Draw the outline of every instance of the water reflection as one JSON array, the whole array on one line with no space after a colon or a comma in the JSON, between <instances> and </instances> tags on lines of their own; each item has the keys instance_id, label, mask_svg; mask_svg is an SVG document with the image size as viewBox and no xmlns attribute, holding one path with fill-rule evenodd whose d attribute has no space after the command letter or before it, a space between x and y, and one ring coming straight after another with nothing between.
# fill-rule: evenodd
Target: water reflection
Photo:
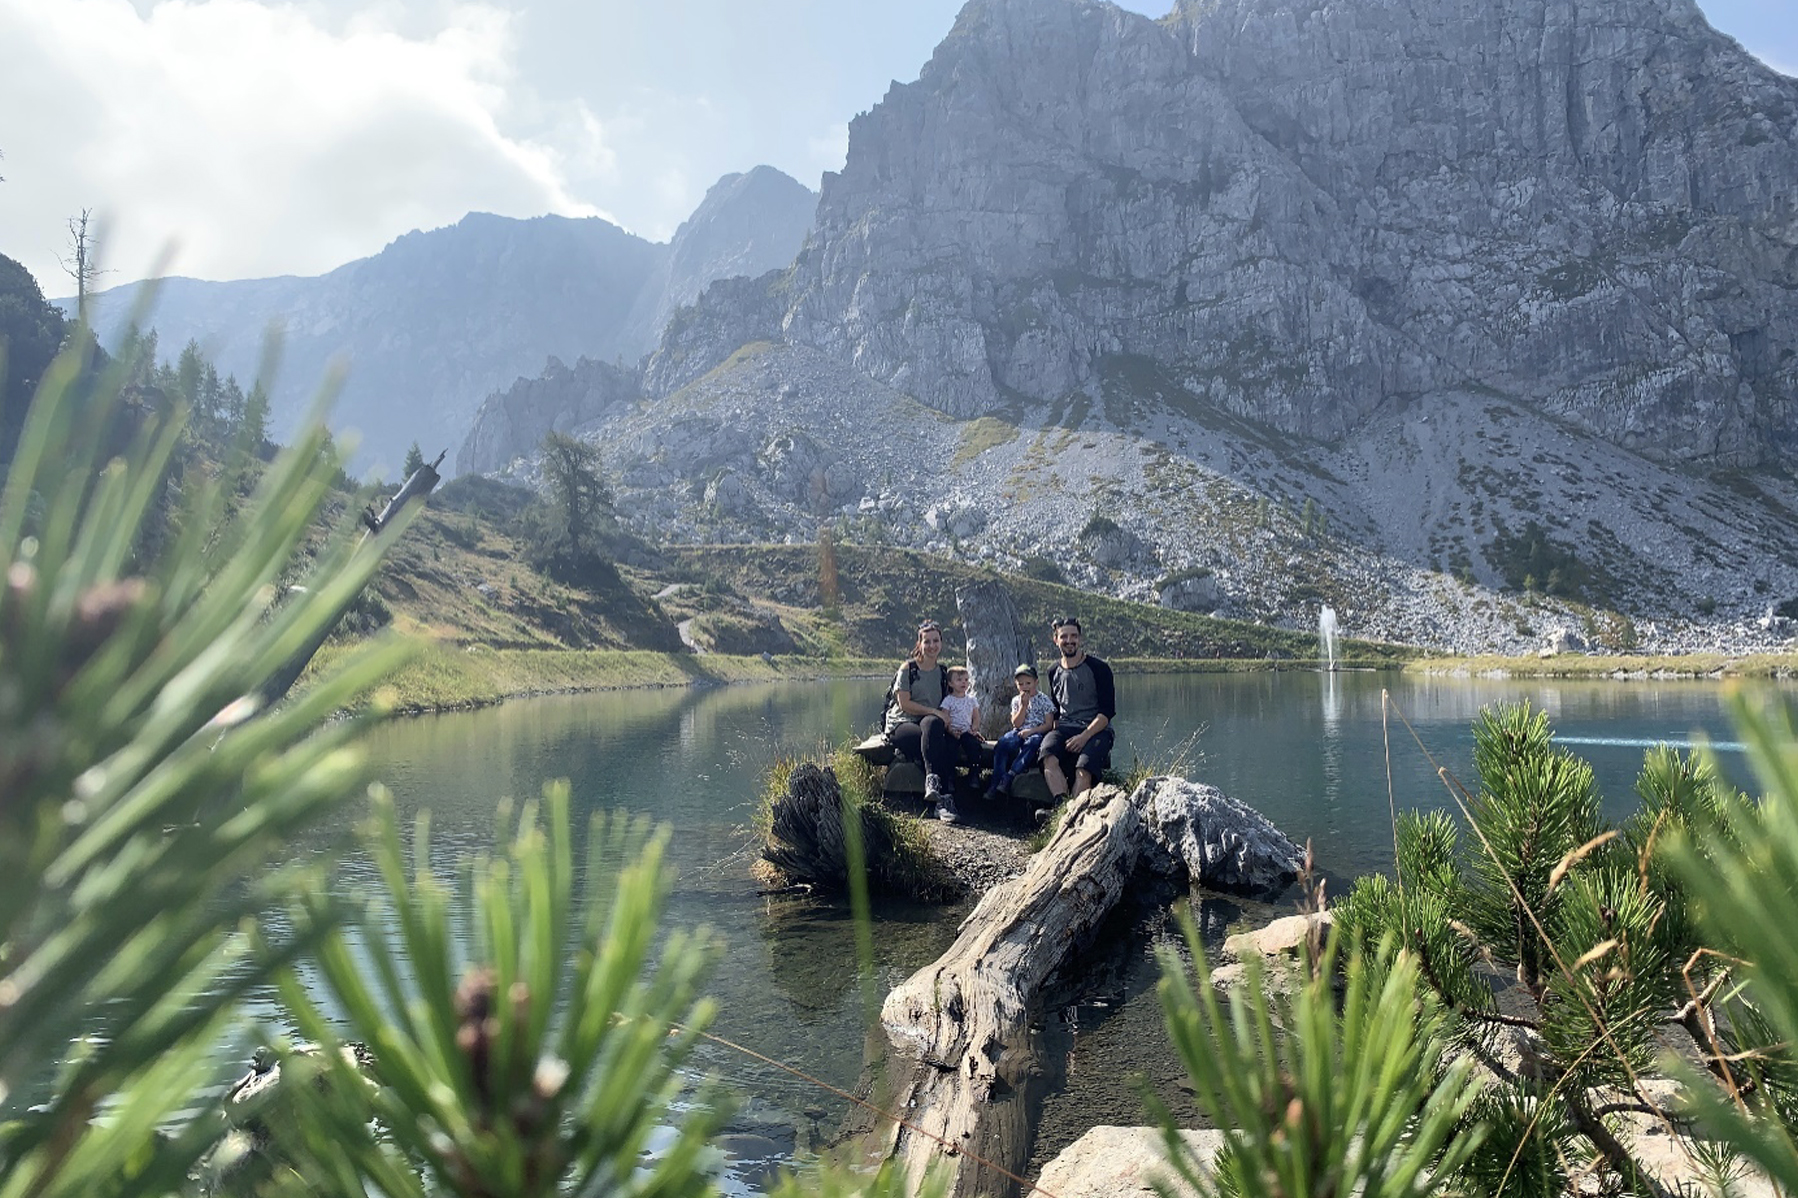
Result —
<instances>
[{"instance_id":1,"label":"water reflection","mask_svg":"<svg viewBox=\"0 0 1798 1198\"><path fill-rule=\"evenodd\" d=\"M1333 729L1342 721L1342 693L1338 683L1338 672L1331 670L1320 674L1322 690L1322 715L1326 727Z\"/></svg>"},{"instance_id":2,"label":"water reflection","mask_svg":"<svg viewBox=\"0 0 1798 1198\"><path fill-rule=\"evenodd\" d=\"M645 691L532 700L478 712L397 721L376 730L372 746L377 775L393 789L404 818L428 806L441 864L490 845L500 799L533 797L547 778L569 777L578 813L614 808L644 813L673 828L670 860L680 873L670 922L713 927L725 949L712 983L721 1034L847 1090L859 1078L868 1008L847 913L833 904L758 897L748 827L763 771L782 752L806 752L864 731L879 706L883 680ZM1333 894L1359 873L1390 868L1387 769L1400 810L1444 805L1431 757L1466 777L1471 759L1470 720L1487 703L1525 698L1551 713L1559 732L1593 763L1612 819L1628 810L1644 743L1665 738L1688 741L1696 730L1726 743L1732 733L1719 713L1717 684L1416 678L1358 672L1120 677L1117 762L1189 760L1191 774L1256 807L1297 840L1312 840ZM1054 1152L1099 1112L1115 1121L1142 1117L1129 1074L1141 1071L1165 1094L1178 1092L1153 995L1155 965L1147 945L1128 945L1103 1002L1077 1003L1050 1038L1069 1052L1065 1088L1047 1098L1038 1155ZM730 1192L754 1191L769 1159L827 1136L843 1115L844 1102L776 1068L713 1045L700 1063L749 1100L731 1133L740 1137ZM962 911L889 905L878 912L874 989L877 996L936 956L951 940ZM1208 940L1220 938L1232 922L1281 912L1215 901L1200 908ZM1392 695L1390 757L1382 730L1382 691ZM366 871L351 860L344 871L352 882Z\"/></svg>"}]
</instances>

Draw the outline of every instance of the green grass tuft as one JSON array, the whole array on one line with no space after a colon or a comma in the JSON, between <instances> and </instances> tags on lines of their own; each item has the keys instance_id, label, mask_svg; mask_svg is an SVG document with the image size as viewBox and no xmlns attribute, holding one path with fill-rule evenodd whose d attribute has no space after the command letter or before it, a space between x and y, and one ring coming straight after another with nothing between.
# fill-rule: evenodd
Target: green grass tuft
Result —
<instances>
[{"instance_id":1,"label":"green grass tuft","mask_svg":"<svg viewBox=\"0 0 1798 1198\"><path fill-rule=\"evenodd\" d=\"M950 464L950 469L956 469L972 461L987 451L1015 440L1020 434L1016 426L992 417L984 416L962 425L960 442Z\"/></svg>"},{"instance_id":2,"label":"green grass tuft","mask_svg":"<svg viewBox=\"0 0 1798 1198\"><path fill-rule=\"evenodd\" d=\"M935 852L919 818L889 809L881 802L883 772L854 753L849 743L819 749L816 760L834 774L846 809L860 813L864 830L862 844L889 846L883 851L871 854L866 866L871 889L879 893L898 894L928 902L948 901L959 896L963 887ZM767 844L772 835L774 805L785 796L791 774L806 758L784 754L771 765L750 823L762 843ZM760 863L769 880L785 886L799 880L784 876L775 866L765 860Z\"/></svg>"}]
</instances>

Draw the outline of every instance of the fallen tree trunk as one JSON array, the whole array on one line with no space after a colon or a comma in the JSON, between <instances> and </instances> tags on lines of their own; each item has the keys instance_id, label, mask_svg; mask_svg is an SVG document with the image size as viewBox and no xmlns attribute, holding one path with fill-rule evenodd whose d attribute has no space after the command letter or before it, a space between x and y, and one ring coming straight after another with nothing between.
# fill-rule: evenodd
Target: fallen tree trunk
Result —
<instances>
[{"instance_id":1,"label":"fallen tree trunk","mask_svg":"<svg viewBox=\"0 0 1798 1198\"><path fill-rule=\"evenodd\" d=\"M1072 801L1056 837L1033 857L1026 873L989 891L965 921L956 942L940 959L895 989L883 1005L881 1024L887 1043L887 1085L877 1101L884 1110L903 1113L905 1124L883 1121L864 1140L870 1156L899 1161L914 1193L929 1164L946 1157L954 1176L954 1196L1013 1194L1013 1178L1027 1162L1042 1076L1038 1038L1031 1030L1044 982L1088 940L1116 904L1135 869L1144 837L1140 817L1122 790L1103 785Z\"/></svg>"}]
</instances>

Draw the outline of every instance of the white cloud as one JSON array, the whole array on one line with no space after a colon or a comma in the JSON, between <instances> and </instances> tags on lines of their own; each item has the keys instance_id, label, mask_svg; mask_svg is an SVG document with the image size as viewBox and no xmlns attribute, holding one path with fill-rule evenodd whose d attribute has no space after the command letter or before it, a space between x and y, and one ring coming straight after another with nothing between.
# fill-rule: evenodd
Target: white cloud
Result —
<instances>
[{"instance_id":1,"label":"white cloud","mask_svg":"<svg viewBox=\"0 0 1798 1198\"><path fill-rule=\"evenodd\" d=\"M242 0L163 0L141 15L129 0L0 0L0 113L30 113L29 120L0 124L8 181L0 186L0 251L21 259L53 294L69 290L55 260L68 214L91 205L111 216L108 259L123 280L143 273L164 241L178 242L174 272L212 278L318 272L371 252L404 231L454 222L471 209L525 216L547 212L593 214L569 184L570 173L592 179L615 171L599 121L578 102L560 105L531 140L510 135L500 126L519 92L510 17L498 8L476 3L448 8L434 32L407 37L380 9L366 10L333 31L304 8Z\"/></svg>"}]
</instances>

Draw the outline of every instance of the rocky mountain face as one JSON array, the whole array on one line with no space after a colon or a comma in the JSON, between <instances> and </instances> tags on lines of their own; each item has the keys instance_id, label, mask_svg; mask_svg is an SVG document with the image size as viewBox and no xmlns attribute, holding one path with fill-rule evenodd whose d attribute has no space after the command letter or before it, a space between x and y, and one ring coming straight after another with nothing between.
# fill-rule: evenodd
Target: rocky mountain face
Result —
<instances>
[{"instance_id":1,"label":"rocky mountain face","mask_svg":"<svg viewBox=\"0 0 1798 1198\"><path fill-rule=\"evenodd\" d=\"M1015 569L1048 561L1081 586L1302 625L1331 603L1350 635L1385 635L1463 649L1529 647L1556 621L1618 644L1696 648L1725 617L1747 636L1768 606L1798 597L1798 99L1798 87L1707 27L1691 0L1189 0L1159 23L1094 0L972 0L920 75L852 123L846 169L826 178L813 227L791 270L713 287L673 318L643 377L644 400L592 423L646 523L695 538L811 537L826 520L851 537L935 547Z\"/></svg>"},{"instance_id":2,"label":"rocky mountain face","mask_svg":"<svg viewBox=\"0 0 1798 1198\"><path fill-rule=\"evenodd\" d=\"M151 319L163 351L172 354L191 338L245 385L255 377L268 328L283 328L281 365L272 397L272 432L281 437L300 419L333 362L348 367L331 423L361 434L353 467L396 473L407 446L417 440L429 455L463 441L485 396L543 370L549 359L635 362L655 345L670 305L696 293L721 272L762 272L791 260L815 205L815 194L778 172L762 168L723 179L670 243L651 243L600 219L547 216L524 220L474 213L451 227L401 236L379 253L320 276L217 282L170 278L157 286ZM111 340L134 307L141 284L97 296L97 325Z\"/></svg>"},{"instance_id":3,"label":"rocky mountain face","mask_svg":"<svg viewBox=\"0 0 1798 1198\"><path fill-rule=\"evenodd\" d=\"M1161 24L1094 1L974 0L920 75L853 124L846 169L825 183L815 231L797 265L787 317L788 339L817 347L960 418L1013 410L1097 385L1106 374L1145 358L1198 400L1308 438L1339 438L1395 398L1469 387L1490 389L1656 458L1740 465L1774 460L1798 433L1798 88L1708 28L1691 0L1396 0L1320 5L1311 0L1190 0Z\"/></svg>"},{"instance_id":4,"label":"rocky mountain face","mask_svg":"<svg viewBox=\"0 0 1798 1198\"><path fill-rule=\"evenodd\" d=\"M199 342L220 369L247 383L256 376L264 339L272 326L283 329L280 364L271 398L271 432L280 439L301 419L333 362L347 369L330 422L361 434L354 468L381 467L395 475L408 445L417 440L429 456L459 441L483 395L541 367L549 356L614 358L628 349L620 338L634 297L653 276L667 250L601 220L541 217L526 221L473 213L452 227L403 235L373 257L352 262L321 276L214 282L171 278L158 285L150 318L163 352L173 354L190 338ZM121 324L137 302L140 283L99 295L96 324L104 336Z\"/></svg>"},{"instance_id":5,"label":"rocky mountain face","mask_svg":"<svg viewBox=\"0 0 1798 1198\"><path fill-rule=\"evenodd\" d=\"M694 303L709 284L722 279L759 276L790 265L812 222L819 195L773 167L759 166L746 173L726 175L712 186L695 212L677 230L669 244L669 253L656 275L637 297L627 329L643 354L654 349L674 310Z\"/></svg>"},{"instance_id":6,"label":"rocky mountain face","mask_svg":"<svg viewBox=\"0 0 1798 1198\"><path fill-rule=\"evenodd\" d=\"M484 400L455 457L455 474L488 473L502 469L522 455L539 447L546 435L593 425L640 398L641 372L636 369L583 357L571 368L553 356L538 376L517 379L503 391L493 393Z\"/></svg>"}]
</instances>

